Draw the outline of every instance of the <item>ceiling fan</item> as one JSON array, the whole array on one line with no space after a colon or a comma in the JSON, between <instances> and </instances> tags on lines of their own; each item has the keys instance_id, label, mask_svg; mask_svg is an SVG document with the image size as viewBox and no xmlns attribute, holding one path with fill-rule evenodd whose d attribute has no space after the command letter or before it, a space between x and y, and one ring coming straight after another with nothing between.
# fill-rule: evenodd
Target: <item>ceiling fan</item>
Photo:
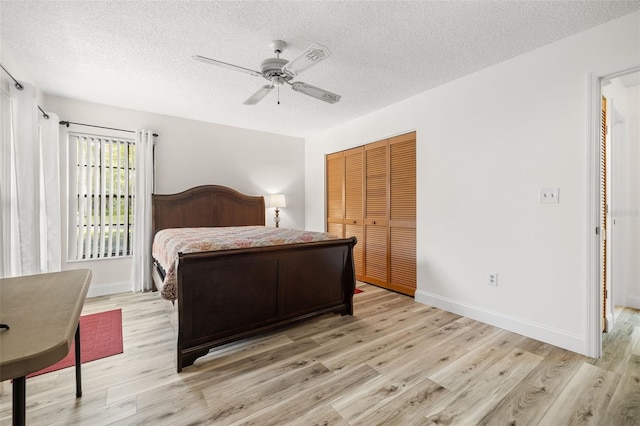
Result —
<instances>
[{"instance_id":1,"label":"ceiling fan","mask_svg":"<svg viewBox=\"0 0 640 426\"><path fill-rule=\"evenodd\" d=\"M331 55L330 51L324 46L317 44L313 44L292 61L280 58L281 53L287 45L283 40L273 40L270 45L277 57L261 61L261 72L220 61L197 55L191 56L195 60L256 76L262 76L271 83L262 87L244 102L245 105L255 105L274 89L286 84L290 85L293 90L332 104L340 100L341 96L300 81L292 81L297 75Z\"/></svg>"}]
</instances>

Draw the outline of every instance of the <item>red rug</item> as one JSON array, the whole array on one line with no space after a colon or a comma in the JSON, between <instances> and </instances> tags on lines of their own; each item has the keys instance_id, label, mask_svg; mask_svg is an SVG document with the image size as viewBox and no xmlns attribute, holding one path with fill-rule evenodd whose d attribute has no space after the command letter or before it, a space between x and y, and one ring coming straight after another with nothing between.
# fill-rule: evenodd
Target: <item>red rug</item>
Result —
<instances>
[{"instance_id":1,"label":"red rug","mask_svg":"<svg viewBox=\"0 0 640 426\"><path fill-rule=\"evenodd\" d=\"M123 352L122 329L122 316L121 309L117 309L100 313L81 316L80 321L81 347L81 362L84 363L103 358ZM66 357L53 365L29 375L26 377L31 377L69 367L75 365L75 340L71 345L71 349Z\"/></svg>"}]
</instances>

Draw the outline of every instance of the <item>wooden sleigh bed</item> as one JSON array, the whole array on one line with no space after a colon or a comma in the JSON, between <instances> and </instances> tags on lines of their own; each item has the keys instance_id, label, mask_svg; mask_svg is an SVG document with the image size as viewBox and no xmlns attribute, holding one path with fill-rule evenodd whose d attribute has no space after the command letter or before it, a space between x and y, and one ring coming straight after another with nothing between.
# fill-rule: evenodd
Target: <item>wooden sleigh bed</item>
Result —
<instances>
[{"instance_id":1,"label":"wooden sleigh bed","mask_svg":"<svg viewBox=\"0 0 640 426\"><path fill-rule=\"evenodd\" d=\"M349 238L316 242L179 254L177 268L177 301L171 302L172 322L177 335L177 372L190 365L212 348L329 312L345 315L353 315L353 295L355 288L353 249L357 239ZM227 187L210 185L196 187L177 194L152 196L153 236L159 231L168 228L217 227L265 225L265 209L264 198L244 195ZM162 275L154 264L153 276L156 287L162 288Z\"/></svg>"}]
</instances>

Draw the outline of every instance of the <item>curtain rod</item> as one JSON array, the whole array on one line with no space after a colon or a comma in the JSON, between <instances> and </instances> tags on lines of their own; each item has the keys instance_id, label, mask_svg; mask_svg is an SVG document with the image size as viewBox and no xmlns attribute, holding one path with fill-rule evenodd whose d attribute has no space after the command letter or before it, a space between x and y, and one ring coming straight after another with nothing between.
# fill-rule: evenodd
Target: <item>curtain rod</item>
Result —
<instances>
[{"instance_id":1,"label":"curtain rod","mask_svg":"<svg viewBox=\"0 0 640 426\"><path fill-rule=\"evenodd\" d=\"M15 87L19 90L23 90L23 85L18 82L0 63L0 68L2 68L9 76L14 82L15 83Z\"/></svg>"},{"instance_id":2,"label":"curtain rod","mask_svg":"<svg viewBox=\"0 0 640 426\"><path fill-rule=\"evenodd\" d=\"M38 105L38 109L40 110L42 114L45 119L49 119L49 115Z\"/></svg>"},{"instance_id":3,"label":"curtain rod","mask_svg":"<svg viewBox=\"0 0 640 426\"><path fill-rule=\"evenodd\" d=\"M134 130L130 130L114 128L95 125L79 123L67 121L60 121L59 124L61 125L65 125L67 128L71 124L90 127L105 129L111 130L122 131L131 133L135 133L135 131ZM155 133L153 133L154 138L159 136L159 135Z\"/></svg>"},{"instance_id":4,"label":"curtain rod","mask_svg":"<svg viewBox=\"0 0 640 426\"><path fill-rule=\"evenodd\" d=\"M6 68L4 68L0 63L0 69L1 67L6 73L14 82L15 87L19 90L23 90L24 86L20 83L11 75ZM42 114L45 119L49 119L49 115L38 105L38 109L42 112Z\"/></svg>"}]
</instances>

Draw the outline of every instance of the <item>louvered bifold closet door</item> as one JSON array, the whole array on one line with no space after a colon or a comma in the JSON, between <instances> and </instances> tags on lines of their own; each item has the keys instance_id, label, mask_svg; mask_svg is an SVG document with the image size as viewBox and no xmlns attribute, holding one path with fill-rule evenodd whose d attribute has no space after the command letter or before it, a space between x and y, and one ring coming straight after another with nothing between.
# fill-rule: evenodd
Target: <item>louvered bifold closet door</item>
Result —
<instances>
[{"instance_id":1,"label":"louvered bifold closet door","mask_svg":"<svg viewBox=\"0 0 640 426\"><path fill-rule=\"evenodd\" d=\"M344 152L337 153L326 155L327 199L327 232L342 238L344 237L344 179L345 173Z\"/></svg>"},{"instance_id":2,"label":"louvered bifold closet door","mask_svg":"<svg viewBox=\"0 0 640 426\"><path fill-rule=\"evenodd\" d=\"M364 151L363 147L358 147L344 152L345 166L345 237L355 236L357 239L357 243L353 250L356 275L356 279L363 280L364 256L364 218L363 214L364 210Z\"/></svg>"},{"instance_id":3,"label":"louvered bifold closet door","mask_svg":"<svg viewBox=\"0 0 640 426\"><path fill-rule=\"evenodd\" d=\"M365 157L365 219L364 280L368 282L386 287L388 279L388 265L389 261L388 250L388 206L389 202L388 179L388 139L369 144L364 147Z\"/></svg>"},{"instance_id":4,"label":"louvered bifold closet door","mask_svg":"<svg viewBox=\"0 0 640 426\"><path fill-rule=\"evenodd\" d=\"M416 153L416 134L414 132L389 139L389 182L390 192L389 215L389 226L390 240L389 249L390 255L389 288L393 290L414 296L416 288Z\"/></svg>"}]
</instances>

